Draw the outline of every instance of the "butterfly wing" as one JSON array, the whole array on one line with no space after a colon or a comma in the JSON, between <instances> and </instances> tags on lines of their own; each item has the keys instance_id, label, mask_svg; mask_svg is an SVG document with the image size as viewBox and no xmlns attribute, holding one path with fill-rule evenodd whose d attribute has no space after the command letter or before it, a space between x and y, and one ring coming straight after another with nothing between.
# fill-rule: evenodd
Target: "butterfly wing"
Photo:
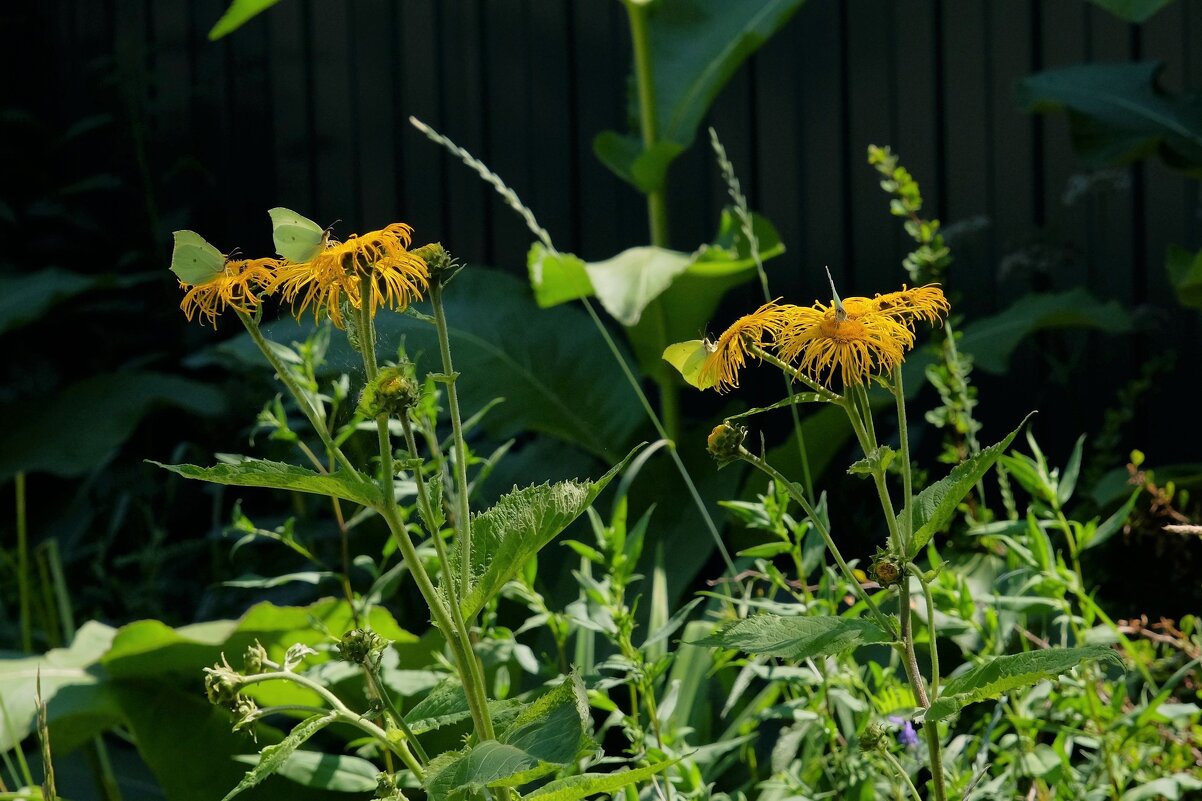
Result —
<instances>
[{"instance_id":1,"label":"butterfly wing","mask_svg":"<svg viewBox=\"0 0 1202 801\"><path fill-rule=\"evenodd\" d=\"M663 359L676 368L687 383L699 389L707 389L713 385L712 380L703 380L701 376L702 367L709 353L703 340L698 339L678 343L668 346L663 353Z\"/></svg>"},{"instance_id":2,"label":"butterfly wing","mask_svg":"<svg viewBox=\"0 0 1202 801\"><path fill-rule=\"evenodd\" d=\"M320 252L325 245L327 237L326 231L315 222L289 209L278 207L268 210L273 226L273 241L277 252L281 257L296 263L307 262Z\"/></svg>"},{"instance_id":3,"label":"butterfly wing","mask_svg":"<svg viewBox=\"0 0 1202 801\"><path fill-rule=\"evenodd\" d=\"M174 231L174 245L170 269L184 284L195 285L206 284L221 274L225 263L225 256L198 234L189 230Z\"/></svg>"}]
</instances>

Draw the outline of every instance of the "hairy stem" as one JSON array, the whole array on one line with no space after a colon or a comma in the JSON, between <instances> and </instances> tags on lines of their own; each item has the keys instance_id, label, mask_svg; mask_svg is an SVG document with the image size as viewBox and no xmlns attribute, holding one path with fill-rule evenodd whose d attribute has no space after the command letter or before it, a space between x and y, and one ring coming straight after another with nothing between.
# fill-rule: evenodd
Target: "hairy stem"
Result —
<instances>
[{"instance_id":1,"label":"hairy stem","mask_svg":"<svg viewBox=\"0 0 1202 801\"><path fill-rule=\"evenodd\" d=\"M897 774L904 782L912 798L916 801L922 801L920 794L904 768L896 758L886 749L882 748L879 752L891 766Z\"/></svg>"}]
</instances>

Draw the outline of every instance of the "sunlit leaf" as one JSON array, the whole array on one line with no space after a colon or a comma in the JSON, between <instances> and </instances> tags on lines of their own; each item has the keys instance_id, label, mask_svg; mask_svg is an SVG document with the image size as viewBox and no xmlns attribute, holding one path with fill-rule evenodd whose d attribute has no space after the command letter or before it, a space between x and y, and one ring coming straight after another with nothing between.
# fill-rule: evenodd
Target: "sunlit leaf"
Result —
<instances>
[{"instance_id":1,"label":"sunlit leaf","mask_svg":"<svg viewBox=\"0 0 1202 801\"><path fill-rule=\"evenodd\" d=\"M890 642L889 635L871 621L831 616L804 616L786 617L764 614L750 617L725 624L713 634L689 644L721 647L757 655L772 656L796 660L833 654L867 644Z\"/></svg>"}]
</instances>

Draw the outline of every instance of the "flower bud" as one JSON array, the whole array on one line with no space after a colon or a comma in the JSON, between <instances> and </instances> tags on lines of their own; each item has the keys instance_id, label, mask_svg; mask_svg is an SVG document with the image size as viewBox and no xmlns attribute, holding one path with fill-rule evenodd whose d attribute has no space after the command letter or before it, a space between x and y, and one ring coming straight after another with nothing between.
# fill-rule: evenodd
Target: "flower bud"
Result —
<instances>
[{"instance_id":1,"label":"flower bud","mask_svg":"<svg viewBox=\"0 0 1202 801\"><path fill-rule=\"evenodd\" d=\"M879 722L872 722L866 727L859 740L859 746L862 751L872 751L877 750L885 746L888 738L888 734L886 726Z\"/></svg>"},{"instance_id":2,"label":"flower bud","mask_svg":"<svg viewBox=\"0 0 1202 801\"><path fill-rule=\"evenodd\" d=\"M878 551L872 560L871 569L872 575L882 587L888 587L900 583L902 576L902 569L899 560L893 555L886 551Z\"/></svg>"},{"instance_id":3,"label":"flower bud","mask_svg":"<svg viewBox=\"0 0 1202 801\"><path fill-rule=\"evenodd\" d=\"M739 459L739 453L747 433L746 428L724 421L713 429L707 439L707 449L709 453L717 462L720 467Z\"/></svg>"},{"instance_id":4,"label":"flower bud","mask_svg":"<svg viewBox=\"0 0 1202 801\"><path fill-rule=\"evenodd\" d=\"M378 661L383 650L389 643L369 629L354 629L343 636L337 646L340 659L360 665L373 665Z\"/></svg>"},{"instance_id":5,"label":"flower bud","mask_svg":"<svg viewBox=\"0 0 1202 801\"><path fill-rule=\"evenodd\" d=\"M225 661L223 656L223 662L205 670L205 693L210 703L217 705L230 705L235 701L238 695L238 688L241 683L239 674L233 671Z\"/></svg>"},{"instance_id":6,"label":"flower bud","mask_svg":"<svg viewBox=\"0 0 1202 801\"><path fill-rule=\"evenodd\" d=\"M267 652L263 646L256 640L254 644L248 647L244 655L244 667L243 671L244 675L253 675L264 672L264 668L269 661Z\"/></svg>"},{"instance_id":7,"label":"flower bud","mask_svg":"<svg viewBox=\"0 0 1202 801\"><path fill-rule=\"evenodd\" d=\"M421 400L421 388L405 366L382 367L373 381L365 387L359 401L359 412L369 418L375 418L382 414L390 416L404 414Z\"/></svg>"},{"instance_id":8,"label":"flower bud","mask_svg":"<svg viewBox=\"0 0 1202 801\"><path fill-rule=\"evenodd\" d=\"M448 279L457 271L458 266L455 261L440 243L435 242L414 249L409 252L420 258L426 263L431 280L445 284Z\"/></svg>"}]
</instances>

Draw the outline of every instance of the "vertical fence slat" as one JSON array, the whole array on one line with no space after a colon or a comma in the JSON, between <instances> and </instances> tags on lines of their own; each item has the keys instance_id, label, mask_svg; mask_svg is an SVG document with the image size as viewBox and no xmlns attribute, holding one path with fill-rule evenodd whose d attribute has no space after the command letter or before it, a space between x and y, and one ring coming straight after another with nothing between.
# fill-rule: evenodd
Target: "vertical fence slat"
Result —
<instances>
[{"instance_id":1,"label":"vertical fence slat","mask_svg":"<svg viewBox=\"0 0 1202 801\"><path fill-rule=\"evenodd\" d=\"M359 0L349 6L351 36L355 46L351 57L354 70L350 97L353 104L353 118L357 132L356 153L361 190L358 200L358 212L363 227L373 229L394 221L408 221L398 207L398 184L402 177L397 169L394 139L402 133L395 129L399 63L392 45L394 33L390 25L393 3L388 0ZM414 232L420 238L422 232Z\"/></svg>"},{"instance_id":2,"label":"vertical fence slat","mask_svg":"<svg viewBox=\"0 0 1202 801\"><path fill-rule=\"evenodd\" d=\"M454 253L457 246L448 236L446 221L448 214L444 179L448 166L442 150L409 124L409 117L413 116L441 131L444 127L439 89L443 80L438 33L438 8L441 0L408 0L402 7L394 8L394 66L399 72L395 136L396 160L401 168L399 188L401 216L414 227L416 237L421 241L440 241Z\"/></svg>"}]
</instances>

